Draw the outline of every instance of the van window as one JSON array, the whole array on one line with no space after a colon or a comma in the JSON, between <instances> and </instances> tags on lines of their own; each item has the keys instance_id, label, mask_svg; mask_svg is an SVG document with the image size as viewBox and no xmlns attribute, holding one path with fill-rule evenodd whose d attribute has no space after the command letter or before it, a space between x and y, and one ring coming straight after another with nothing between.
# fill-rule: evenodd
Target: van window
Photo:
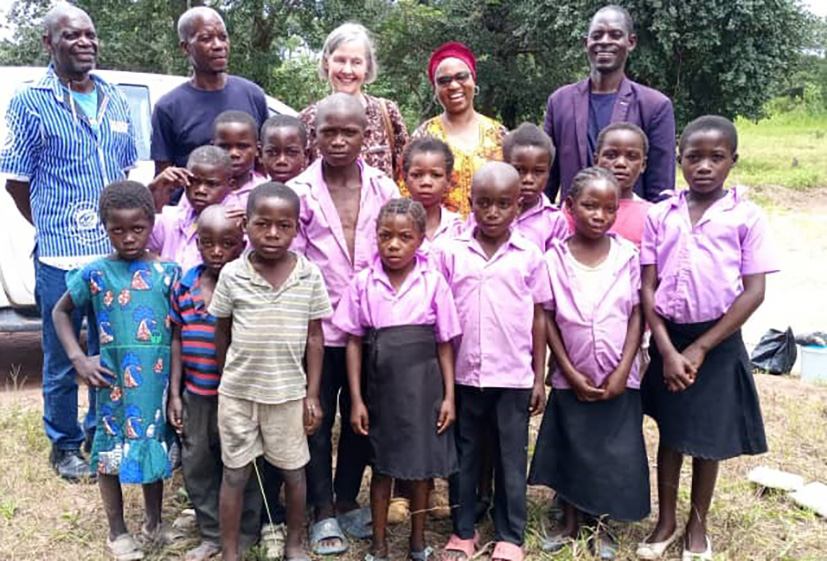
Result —
<instances>
[{"instance_id":1,"label":"van window","mask_svg":"<svg viewBox=\"0 0 827 561\"><path fill-rule=\"evenodd\" d=\"M146 86L130 84L118 84L119 89L123 92L127 99L130 110L132 122L135 133L135 139L137 150L139 160L150 160L151 112L152 108L150 103L149 88Z\"/></svg>"}]
</instances>

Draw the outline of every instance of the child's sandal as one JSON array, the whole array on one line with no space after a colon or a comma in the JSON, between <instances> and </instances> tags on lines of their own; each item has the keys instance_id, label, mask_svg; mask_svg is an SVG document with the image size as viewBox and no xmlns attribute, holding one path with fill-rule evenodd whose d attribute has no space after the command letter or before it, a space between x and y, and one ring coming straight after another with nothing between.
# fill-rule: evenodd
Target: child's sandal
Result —
<instances>
[{"instance_id":1,"label":"child's sandal","mask_svg":"<svg viewBox=\"0 0 827 561\"><path fill-rule=\"evenodd\" d=\"M491 561L523 561L524 557L523 551L521 547L509 542L497 542L491 557Z\"/></svg>"},{"instance_id":2,"label":"child's sandal","mask_svg":"<svg viewBox=\"0 0 827 561\"><path fill-rule=\"evenodd\" d=\"M410 551L410 561L427 561L433 556L434 552L433 548L427 547L420 551Z\"/></svg>"},{"instance_id":3,"label":"child's sandal","mask_svg":"<svg viewBox=\"0 0 827 561\"><path fill-rule=\"evenodd\" d=\"M106 549L110 556L116 561L137 561L143 559L144 554L139 544L130 534L126 533L117 537L113 540L107 538Z\"/></svg>"}]
</instances>

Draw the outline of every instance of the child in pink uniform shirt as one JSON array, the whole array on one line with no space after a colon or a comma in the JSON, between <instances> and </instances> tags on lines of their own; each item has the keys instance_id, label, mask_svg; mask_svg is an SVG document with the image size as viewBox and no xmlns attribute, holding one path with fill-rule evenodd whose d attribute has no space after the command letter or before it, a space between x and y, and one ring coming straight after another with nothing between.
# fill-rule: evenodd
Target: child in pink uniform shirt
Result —
<instances>
[{"instance_id":1,"label":"child in pink uniform shirt","mask_svg":"<svg viewBox=\"0 0 827 561\"><path fill-rule=\"evenodd\" d=\"M434 477L447 477L457 470L456 450L451 426L454 420L454 355L451 340L460 334L459 320L450 287L440 273L431 268L417 251L425 236L426 211L420 203L407 199L394 199L384 205L377 220L378 257L370 267L359 272L342 297L333 319L335 325L349 334L347 360L352 409L350 421L355 432L369 437L371 445L371 497L373 540L370 553L376 560L388 558L386 526L393 479L406 481L413 513L409 557L417 561L426 561L433 551L425 545L424 524L428 498L428 481ZM362 393L363 382L367 389L366 396Z\"/></svg>"},{"instance_id":2,"label":"child in pink uniform shirt","mask_svg":"<svg viewBox=\"0 0 827 561\"><path fill-rule=\"evenodd\" d=\"M424 255L429 255L432 244L445 237L451 237L457 233L461 227L461 216L444 208L442 202L450 186L450 179L452 175L454 162L453 153L448 145L442 141L433 137L422 137L411 142L405 150L403 156L403 170L406 186L412 199L422 204L426 212L426 227L425 236L419 250Z\"/></svg>"},{"instance_id":3,"label":"child in pink uniform shirt","mask_svg":"<svg viewBox=\"0 0 827 561\"><path fill-rule=\"evenodd\" d=\"M681 533L675 514L683 455L693 456L690 518L685 527L684 558L712 559L712 545L708 537L707 516L714 490L719 461L745 454L761 454L767 449L759 402L740 328L764 300L766 274L779 270L767 237L767 222L762 212L735 188L725 189L724 182L738 158L736 127L724 117L704 116L687 125L679 141L679 161L689 189L655 205L647 216L641 251L643 311L652 330L651 364L641 386L644 409L658 423L660 439L658 458L659 517L654 530L638 548L639 558L657 559Z\"/></svg>"},{"instance_id":4,"label":"child in pink uniform shirt","mask_svg":"<svg viewBox=\"0 0 827 561\"><path fill-rule=\"evenodd\" d=\"M604 514L615 520L640 520L648 515L650 505L647 455L642 430L643 415L639 391L640 375L636 354L641 335L641 314L639 305L640 267L637 252L632 244L609 231L616 217L620 190L614 176L604 168L592 167L577 173L568 192L565 203L575 220L575 233L565 241L555 240L546 255L553 297L546 305L548 341L556 359L551 375L553 390L538 436L528 483L550 486L563 501L565 516L562 530L546 539L543 551L557 551L579 534L581 513L593 522ZM600 522L594 544L598 558L613 559L617 545Z\"/></svg>"},{"instance_id":5,"label":"child in pink uniform shirt","mask_svg":"<svg viewBox=\"0 0 827 561\"><path fill-rule=\"evenodd\" d=\"M376 221L383 203L400 196L396 184L381 171L365 164L359 157L366 127L365 110L356 98L347 94L333 94L318 104L316 118L317 144L321 157L288 184L299 194L301 205L298 232L292 247L296 251L304 254L320 268L334 309L356 274L373 263L376 253ZM327 318L323 322L325 348L321 387L321 404L324 414L321 429L309 438L311 460L308 466L308 500L315 508L315 518L310 530L310 542L317 555L343 553L349 547L341 527L355 538L369 538L372 534L369 509L358 509L357 497L368 458L369 444L367 438L355 434L349 423L344 423L339 441L335 482L332 473L332 450L331 433L338 403L341 417L349 420L351 404L347 383L345 351L348 336Z\"/></svg>"},{"instance_id":6,"label":"child in pink uniform shirt","mask_svg":"<svg viewBox=\"0 0 827 561\"><path fill-rule=\"evenodd\" d=\"M261 146L260 162L264 170L273 182L287 183L306 169L308 156L307 148L308 134L304 123L295 117L284 115L276 115L266 120L260 130Z\"/></svg>"},{"instance_id":7,"label":"child in pink uniform shirt","mask_svg":"<svg viewBox=\"0 0 827 561\"><path fill-rule=\"evenodd\" d=\"M148 242L148 249L164 258L177 262L184 271L203 263L197 243L197 221L201 211L209 206L222 203L230 191L231 179L231 162L227 153L222 149L212 146L203 146L194 150L189 156L187 169L168 167L152 181L154 185L163 188L178 182L181 172L185 172L186 178L185 197L178 206L163 206L161 212L157 214L153 230Z\"/></svg>"},{"instance_id":8,"label":"child in pink uniform shirt","mask_svg":"<svg viewBox=\"0 0 827 561\"><path fill-rule=\"evenodd\" d=\"M549 249L553 239L565 239L569 234L569 227L564 215L548 198L543 192L546 185L555 156L555 148L550 138L538 126L528 123L523 123L517 129L506 136L503 142L503 151L504 161L514 167L520 175L520 213L515 221L514 228L537 245L542 253Z\"/></svg>"},{"instance_id":9,"label":"child in pink uniform shirt","mask_svg":"<svg viewBox=\"0 0 827 561\"><path fill-rule=\"evenodd\" d=\"M266 182L267 178L256 171L256 163L260 148L258 123L251 115L243 111L230 110L219 114L214 121L212 144L226 150L230 157L232 164L232 171L233 187L223 204L228 207L246 211L247 201L252 190L258 185Z\"/></svg>"},{"instance_id":10,"label":"child in pink uniform shirt","mask_svg":"<svg viewBox=\"0 0 827 561\"><path fill-rule=\"evenodd\" d=\"M515 169L506 163L488 162L477 171L472 181L470 201L476 224L452 239L437 244L433 251L434 264L444 275L451 287L458 309L463 335L454 342L457 353L455 380L457 404L457 423L456 434L460 465L459 482L451 481L452 504L460 504L454 519L454 532L444 549L450 558L471 558L475 553L477 538L474 527L477 480L483 439L492 431L496 441L494 519L496 545L491 560L521 559L526 519L526 479L529 415L542 413L545 403L543 378L545 363L545 317L541 304L551 299L548 273L541 253L536 246L510 227L519 212L520 178Z\"/></svg>"}]
</instances>

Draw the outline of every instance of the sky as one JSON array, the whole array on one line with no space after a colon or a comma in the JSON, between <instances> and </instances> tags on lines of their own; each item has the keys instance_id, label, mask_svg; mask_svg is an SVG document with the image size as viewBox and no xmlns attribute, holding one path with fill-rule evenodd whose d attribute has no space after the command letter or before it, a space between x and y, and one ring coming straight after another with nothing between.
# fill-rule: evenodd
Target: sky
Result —
<instances>
[{"instance_id":1,"label":"sky","mask_svg":"<svg viewBox=\"0 0 827 561\"><path fill-rule=\"evenodd\" d=\"M827 0L799 0L799 2L807 8L811 12L821 17L827 17ZM0 0L0 21L4 21L6 12L9 8L13 4L14 0ZM11 34L11 30L4 28L0 30L0 39L6 38Z\"/></svg>"}]
</instances>

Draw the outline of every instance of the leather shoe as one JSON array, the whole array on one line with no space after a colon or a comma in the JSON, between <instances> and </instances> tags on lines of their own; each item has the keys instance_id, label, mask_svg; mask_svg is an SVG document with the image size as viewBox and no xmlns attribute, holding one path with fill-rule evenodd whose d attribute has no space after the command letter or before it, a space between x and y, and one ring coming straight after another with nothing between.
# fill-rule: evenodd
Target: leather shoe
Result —
<instances>
[{"instance_id":1,"label":"leather shoe","mask_svg":"<svg viewBox=\"0 0 827 561\"><path fill-rule=\"evenodd\" d=\"M79 482L83 481L92 482L96 480L96 473L90 470L89 464L84 458L79 450L58 450L53 448L50 457L50 463L60 477L69 482Z\"/></svg>"}]
</instances>

